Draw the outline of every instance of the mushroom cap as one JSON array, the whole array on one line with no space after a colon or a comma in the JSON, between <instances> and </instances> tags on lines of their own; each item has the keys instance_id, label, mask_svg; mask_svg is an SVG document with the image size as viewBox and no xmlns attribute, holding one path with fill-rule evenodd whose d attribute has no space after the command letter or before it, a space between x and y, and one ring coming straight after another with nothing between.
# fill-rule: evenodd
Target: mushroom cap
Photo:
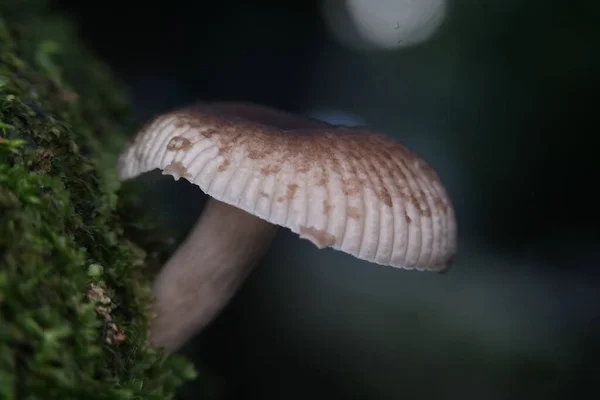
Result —
<instances>
[{"instance_id":1,"label":"mushroom cap","mask_svg":"<svg viewBox=\"0 0 600 400\"><path fill-rule=\"evenodd\" d=\"M271 223L285 227L314 243L319 248L330 247L374 263L409 269L441 271L448 268L456 250L457 228L452 204L435 171L413 152L382 134L365 129L332 126L268 108L240 103L200 104L166 113L155 118L142 128L118 160L121 179L129 179L155 169L161 169L163 174L187 179L215 199L239 208Z\"/></svg>"}]
</instances>

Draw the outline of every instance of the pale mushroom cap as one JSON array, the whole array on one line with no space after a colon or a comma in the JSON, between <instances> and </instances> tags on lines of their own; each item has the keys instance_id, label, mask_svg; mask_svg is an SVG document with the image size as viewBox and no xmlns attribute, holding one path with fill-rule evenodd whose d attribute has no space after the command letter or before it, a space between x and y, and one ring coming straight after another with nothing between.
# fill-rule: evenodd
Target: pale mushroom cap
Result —
<instances>
[{"instance_id":1,"label":"pale mushroom cap","mask_svg":"<svg viewBox=\"0 0 600 400\"><path fill-rule=\"evenodd\" d=\"M363 129L336 127L259 107L242 105L220 105L201 105L175 111L157 117L142 129L120 158L119 168L122 179L128 179L157 168L177 179L184 178L197 185L209 196L239 208L271 223L288 228L321 248L330 247L374 263L409 269L442 270L447 268L456 250L457 231L453 206L435 171L414 153L383 135Z\"/></svg>"}]
</instances>

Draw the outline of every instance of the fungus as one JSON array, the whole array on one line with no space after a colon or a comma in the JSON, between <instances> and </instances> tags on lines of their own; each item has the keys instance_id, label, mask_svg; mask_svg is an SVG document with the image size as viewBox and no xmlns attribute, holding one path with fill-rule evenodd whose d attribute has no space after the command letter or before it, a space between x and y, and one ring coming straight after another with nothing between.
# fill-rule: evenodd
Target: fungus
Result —
<instances>
[{"instance_id":1,"label":"fungus","mask_svg":"<svg viewBox=\"0 0 600 400\"><path fill-rule=\"evenodd\" d=\"M201 216L186 239L158 274L153 286L155 318L152 323L150 337L152 345L174 351L195 333L207 325L227 303L269 246L279 226L287 228L321 248L331 247L370 262L406 269L441 271L447 269L456 249L456 223L452 204L435 171L413 152L382 134L361 128L338 127L260 106L225 102L194 105L160 115L142 128L118 160L121 179L131 179L143 173L157 169L177 180L184 177L210 196Z\"/></svg>"}]
</instances>

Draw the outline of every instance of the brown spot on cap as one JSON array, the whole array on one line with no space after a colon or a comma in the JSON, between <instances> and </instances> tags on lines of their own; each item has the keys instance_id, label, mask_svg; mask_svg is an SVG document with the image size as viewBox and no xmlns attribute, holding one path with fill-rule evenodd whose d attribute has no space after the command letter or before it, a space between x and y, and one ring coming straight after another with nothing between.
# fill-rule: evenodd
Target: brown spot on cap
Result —
<instances>
[{"instance_id":1,"label":"brown spot on cap","mask_svg":"<svg viewBox=\"0 0 600 400\"><path fill-rule=\"evenodd\" d=\"M361 217L357 208L353 206L349 206L347 210L348 217L354 219L358 219Z\"/></svg>"},{"instance_id":2,"label":"brown spot on cap","mask_svg":"<svg viewBox=\"0 0 600 400\"><path fill-rule=\"evenodd\" d=\"M335 236L328 232L324 230L320 230L313 227L300 226L299 234L301 238L304 238L314 243L318 248L322 249L326 247L329 247L335 244Z\"/></svg>"},{"instance_id":3,"label":"brown spot on cap","mask_svg":"<svg viewBox=\"0 0 600 400\"><path fill-rule=\"evenodd\" d=\"M179 136L175 136L168 142L167 146L167 150L170 151L179 151L177 150L187 151L190 149L191 145L191 141L188 139L184 137Z\"/></svg>"},{"instance_id":4,"label":"brown spot on cap","mask_svg":"<svg viewBox=\"0 0 600 400\"><path fill-rule=\"evenodd\" d=\"M265 156L258 150L253 150L255 149L248 151L248 153L247 157L250 159L255 160L263 158Z\"/></svg>"},{"instance_id":5,"label":"brown spot on cap","mask_svg":"<svg viewBox=\"0 0 600 400\"><path fill-rule=\"evenodd\" d=\"M163 175L171 175L177 180L181 178L190 178L191 176L183 165L180 161L173 161L163 169Z\"/></svg>"},{"instance_id":6,"label":"brown spot on cap","mask_svg":"<svg viewBox=\"0 0 600 400\"><path fill-rule=\"evenodd\" d=\"M229 154L233 147L233 145L228 143L229 144L222 144L219 146L218 153L219 156L224 156L228 154Z\"/></svg>"},{"instance_id":7,"label":"brown spot on cap","mask_svg":"<svg viewBox=\"0 0 600 400\"><path fill-rule=\"evenodd\" d=\"M288 200L292 200L294 198L295 194L299 187L299 185L295 184L288 184L287 187L287 198Z\"/></svg>"},{"instance_id":8,"label":"brown spot on cap","mask_svg":"<svg viewBox=\"0 0 600 400\"><path fill-rule=\"evenodd\" d=\"M226 170L229 166L230 165L230 161L226 159L219 165L219 166L217 170L220 172L222 172Z\"/></svg>"},{"instance_id":9,"label":"brown spot on cap","mask_svg":"<svg viewBox=\"0 0 600 400\"><path fill-rule=\"evenodd\" d=\"M276 165L267 165L269 166L262 167L260 171L262 175L266 176L274 174L277 174L281 169L282 168Z\"/></svg>"},{"instance_id":10,"label":"brown spot on cap","mask_svg":"<svg viewBox=\"0 0 600 400\"><path fill-rule=\"evenodd\" d=\"M323 202L323 214L328 215L330 215L329 214L333 207L334 206L330 205L327 199L324 199Z\"/></svg>"},{"instance_id":11,"label":"brown spot on cap","mask_svg":"<svg viewBox=\"0 0 600 400\"><path fill-rule=\"evenodd\" d=\"M379 193L379 197L382 202L389 207L392 207L392 199L388 191L385 187L384 187L380 189Z\"/></svg>"}]
</instances>

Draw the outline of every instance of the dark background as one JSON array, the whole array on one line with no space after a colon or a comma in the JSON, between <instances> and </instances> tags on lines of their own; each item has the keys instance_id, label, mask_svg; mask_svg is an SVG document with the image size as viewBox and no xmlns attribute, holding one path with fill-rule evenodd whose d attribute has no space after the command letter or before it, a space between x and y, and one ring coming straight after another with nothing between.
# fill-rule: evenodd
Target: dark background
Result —
<instances>
[{"instance_id":1,"label":"dark background","mask_svg":"<svg viewBox=\"0 0 600 400\"><path fill-rule=\"evenodd\" d=\"M490 399L527 398L567 398L592 387L599 374L600 284L598 137L598 52L600 3L594 1L562 2L449 0L445 22L431 39L421 44L393 51L351 48L338 41L328 27L319 1L173 1L151 3L127 1L55 1L56 7L79 21L81 38L109 65L130 93L140 124L155 114L197 100L245 100L345 123L366 123L406 143L437 168L455 203L460 231L460 250L453 270L445 275L406 272L371 265L331 250L322 251L281 229L270 251L227 310L186 351L215 378L182 387L182 399L209 398L212 394L229 399L372 399L474 397ZM149 174L146 202L179 241L201 211L204 194L190 185Z\"/></svg>"}]
</instances>

